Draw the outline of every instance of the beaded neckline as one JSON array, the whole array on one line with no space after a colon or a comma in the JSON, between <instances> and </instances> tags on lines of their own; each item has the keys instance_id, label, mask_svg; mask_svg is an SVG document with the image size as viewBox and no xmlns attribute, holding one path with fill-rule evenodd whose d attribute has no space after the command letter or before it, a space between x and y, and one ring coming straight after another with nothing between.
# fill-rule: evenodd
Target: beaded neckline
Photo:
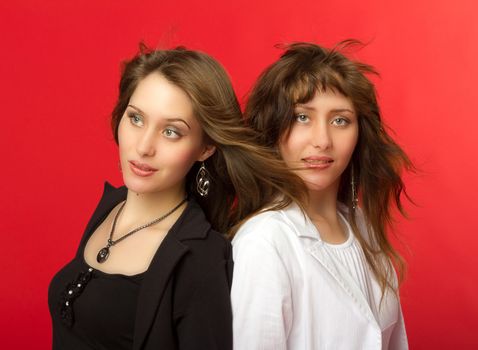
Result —
<instances>
[{"instance_id":1,"label":"beaded neckline","mask_svg":"<svg viewBox=\"0 0 478 350\"><path fill-rule=\"evenodd\" d=\"M95 270L90 267L85 271L83 271L78 274L76 279L72 282L68 283L61 296L60 301L60 316L64 324L68 327L72 327L74 322L74 318L73 305L76 299L81 295L89 281L94 277Z\"/></svg>"}]
</instances>

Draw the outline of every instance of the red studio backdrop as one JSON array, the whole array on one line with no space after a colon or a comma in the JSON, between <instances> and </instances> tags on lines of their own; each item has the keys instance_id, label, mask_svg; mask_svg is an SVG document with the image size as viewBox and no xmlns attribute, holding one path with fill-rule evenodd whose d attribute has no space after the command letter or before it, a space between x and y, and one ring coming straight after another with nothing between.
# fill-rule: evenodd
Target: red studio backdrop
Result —
<instances>
[{"instance_id":1,"label":"red studio backdrop","mask_svg":"<svg viewBox=\"0 0 478 350\"><path fill-rule=\"evenodd\" d=\"M1 190L0 211L0 285L0 349L51 349L51 326L47 303L47 287L54 273L73 257L82 232L100 196L105 179L120 186L117 151L109 129L109 116L116 97L121 61L136 54L140 40L154 47L168 48L179 44L211 54L223 63L230 75L239 97L243 100L259 72L281 54L273 45L297 41L312 41L330 46L344 39L355 38L369 44L352 55L375 66L381 74L376 83L384 118L401 144L421 171L405 177L407 188L417 205L407 204L410 220L397 219L396 231L404 244L401 249L409 265L408 276L402 287L401 295L411 349L478 349L478 307L477 200L478 98L476 84L478 77L478 27L476 23L477 3L472 0L405 0L394 2L367 0L231 1L106 1L5 1L0 4L0 93L2 117L0 129Z\"/></svg>"}]
</instances>

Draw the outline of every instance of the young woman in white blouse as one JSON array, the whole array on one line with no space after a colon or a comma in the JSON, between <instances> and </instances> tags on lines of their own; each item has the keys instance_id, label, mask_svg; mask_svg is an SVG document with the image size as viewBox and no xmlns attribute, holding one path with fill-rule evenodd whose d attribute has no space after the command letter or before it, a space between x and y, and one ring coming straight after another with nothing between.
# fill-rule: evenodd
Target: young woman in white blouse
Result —
<instances>
[{"instance_id":1,"label":"young woman in white blouse","mask_svg":"<svg viewBox=\"0 0 478 350\"><path fill-rule=\"evenodd\" d=\"M250 95L246 109L248 124L261 135L261 144L277 150L277 156L304 182L308 195L302 203L295 202L282 209L264 210L246 221L233 236L233 257L235 262L232 295L234 348L238 350L271 349L311 350L328 349L408 349L408 344L398 294L398 280L394 265L401 276L405 265L387 237L387 230L392 220L393 206L403 212L400 198L405 193L400 174L403 169L413 170L413 166L406 155L387 133L382 121L373 85L365 75L376 72L371 66L350 60L337 49L329 50L307 42L290 45L280 59L263 72ZM350 46L354 41L346 41L340 47Z\"/></svg>"}]
</instances>

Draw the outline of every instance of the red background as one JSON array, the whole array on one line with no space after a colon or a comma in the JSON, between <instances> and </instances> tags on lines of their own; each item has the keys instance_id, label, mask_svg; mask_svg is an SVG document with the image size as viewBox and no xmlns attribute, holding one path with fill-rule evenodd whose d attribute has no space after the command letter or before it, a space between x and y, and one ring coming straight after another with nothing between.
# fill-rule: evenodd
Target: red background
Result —
<instances>
[{"instance_id":1,"label":"red background","mask_svg":"<svg viewBox=\"0 0 478 350\"><path fill-rule=\"evenodd\" d=\"M293 41L315 41L329 46L343 39L354 37L370 44L355 56L377 67L382 75L376 81L385 120L396 131L396 138L422 170L420 174L405 177L408 189L418 206L407 205L412 220L399 220L397 228L406 246L403 251L409 263L409 274L401 292L411 349L471 349L477 347L478 301L475 295L478 282L477 198L478 98L475 85L478 77L478 30L475 1L407 0L392 2L373 0L354 0L333 1L307 0L279 3L275 0L259 1L136 1L32 1L3 1L0 5L0 96L1 104L0 149L1 172L0 231L1 294L0 305L0 347L4 349L50 349L51 329L47 303L47 286L53 274L72 257L86 223L101 193L104 179L120 185L121 179L117 170L117 151L109 131L109 114L116 98L120 62L135 53L140 39L153 46L169 47L179 44L208 52L222 62L229 72L239 96L244 96L260 71L281 53L273 45Z\"/></svg>"}]
</instances>

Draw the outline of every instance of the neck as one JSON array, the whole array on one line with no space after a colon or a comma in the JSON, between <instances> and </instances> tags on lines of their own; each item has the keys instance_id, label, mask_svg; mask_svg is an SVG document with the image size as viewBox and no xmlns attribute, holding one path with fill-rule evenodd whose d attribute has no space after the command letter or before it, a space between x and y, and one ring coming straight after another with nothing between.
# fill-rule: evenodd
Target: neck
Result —
<instances>
[{"instance_id":1,"label":"neck","mask_svg":"<svg viewBox=\"0 0 478 350\"><path fill-rule=\"evenodd\" d=\"M347 239L347 230L345 226L341 221L337 212L337 205L338 183L336 186L332 185L325 189L320 191L309 191L309 199L305 209L307 214L318 230L323 241L333 244L339 244L345 242Z\"/></svg>"},{"instance_id":2,"label":"neck","mask_svg":"<svg viewBox=\"0 0 478 350\"><path fill-rule=\"evenodd\" d=\"M308 196L308 200L305 207L306 212L310 219L314 222L318 222L322 221L333 222L337 221L337 204L338 184L336 185L332 185L325 189L318 191L309 191Z\"/></svg>"},{"instance_id":3,"label":"neck","mask_svg":"<svg viewBox=\"0 0 478 350\"><path fill-rule=\"evenodd\" d=\"M176 188L165 191L145 193L138 193L128 190L125 206L121 215L123 224L132 223L142 223L153 220L158 217L168 212L182 201L187 196L184 188L182 185L180 188Z\"/></svg>"}]
</instances>

